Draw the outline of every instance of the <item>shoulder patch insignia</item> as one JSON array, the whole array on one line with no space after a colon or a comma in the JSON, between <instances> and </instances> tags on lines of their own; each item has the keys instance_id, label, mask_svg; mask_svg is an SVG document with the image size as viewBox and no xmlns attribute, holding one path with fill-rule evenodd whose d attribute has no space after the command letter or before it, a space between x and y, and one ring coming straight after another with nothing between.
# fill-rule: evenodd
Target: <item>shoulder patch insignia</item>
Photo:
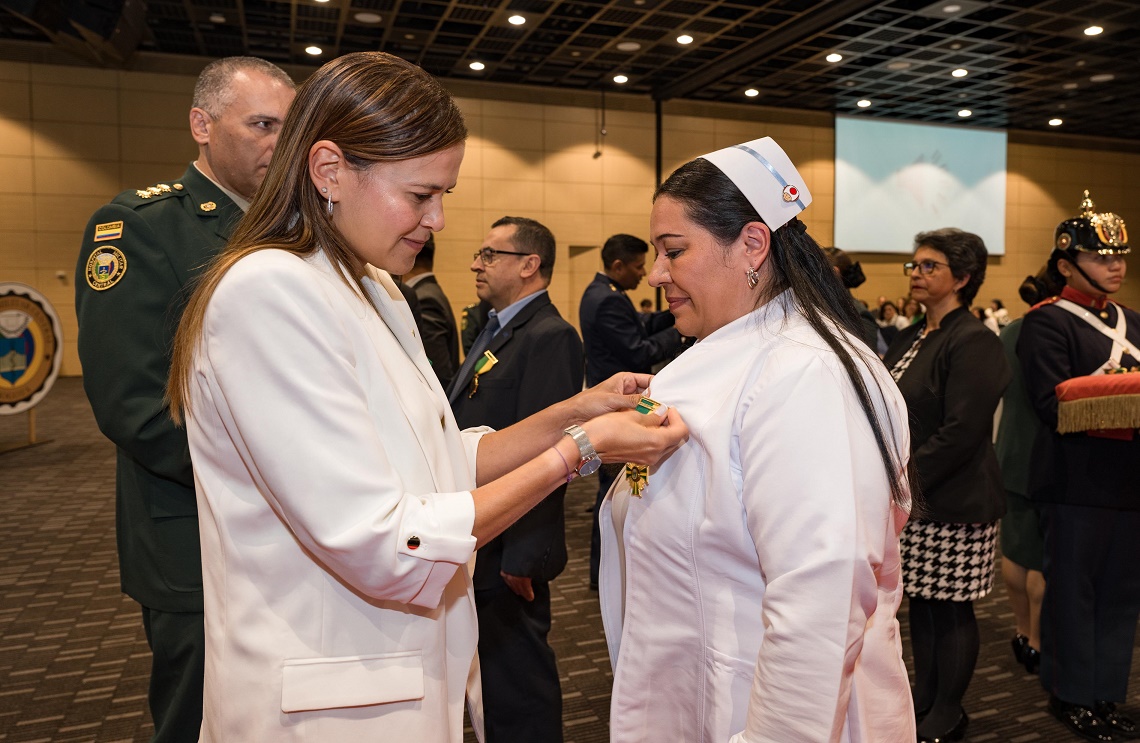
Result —
<instances>
[{"instance_id":1,"label":"shoulder patch insignia","mask_svg":"<svg viewBox=\"0 0 1140 743\"><path fill-rule=\"evenodd\" d=\"M208 201L203 203L199 205L200 210L204 212L210 212L214 211L217 207L216 203L212 201Z\"/></svg>"},{"instance_id":2,"label":"shoulder patch insignia","mask_svg":"<svg viewBox=\"0 0 1140 743\"><path fill-rule=\"evenodd\" d=\"M96 224L94 231L93 241L96 242L121 238L123 234L123 221L117 221L113 222Z\"/></svg>"},{"instance_id":3,"label":"shoulder patch insignia","mask_svg":"<svg viewBox=\"0 0 1140 743\"><path fill-rule=\"evenodd\" d=\"M120 281L125 274L127 267L127 261L124 254L116 247L112 245L96 248L91 254L86 265L86 279L89 286L96 291L103 291L110 288Z\"/></svg>"}]
</instances>

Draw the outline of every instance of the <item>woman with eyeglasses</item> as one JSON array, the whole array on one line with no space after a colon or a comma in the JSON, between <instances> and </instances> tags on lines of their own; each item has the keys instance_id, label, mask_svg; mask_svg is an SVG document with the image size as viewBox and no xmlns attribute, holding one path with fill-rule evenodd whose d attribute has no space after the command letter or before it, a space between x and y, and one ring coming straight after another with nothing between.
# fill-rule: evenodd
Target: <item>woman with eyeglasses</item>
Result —
<instances>
[{"instance_id":1,"label":"woman with eyeglasses","mask_svg":"<svg viewBox=\"0 0 1140 743\"><path fill-rule=\"evenodd\" d=\"M364 52L345 55L321 67L301 86L284 122L263 185L228 245L202 277L177 331L168 390L173 417L185 419L196 483L204 579L206 650L202 741L316 741L403 740L461 743L465 696L474 727L482 740L474 597L468 565L475 552L566 481L596 469L600 461L655 461L680 443L686 429L672 409L665 417L633 411L649 375L621 375L500 431L460 430L392 275L406 273L431 234L444 228L443 196L455 186L468 132L453 98L425 71L390 54Z\"/></svg>"},{"instance_id":2,"label":"woman with eyeglasses","mask_svg":"<svg viewBox=\"0 0 1140 743\"><path fill-rule=\"evenodd\" d=\"M883 358L905 399L910 413L912 455L923 506L903 531L901 543L914 661L913 693L920 741L956 741L964 739L969 720L961 704L976 663L980 639L972 603L992 590L998 520L1004 512L1004 490L992 443L993 414L1011 375L1001 343L968 309L985 277L987 252L981 237L958 229L947 228L916 235L914 259L904 265L912 298L926 306L925 318L900 332Z\"/></svg>"}]
</instances>

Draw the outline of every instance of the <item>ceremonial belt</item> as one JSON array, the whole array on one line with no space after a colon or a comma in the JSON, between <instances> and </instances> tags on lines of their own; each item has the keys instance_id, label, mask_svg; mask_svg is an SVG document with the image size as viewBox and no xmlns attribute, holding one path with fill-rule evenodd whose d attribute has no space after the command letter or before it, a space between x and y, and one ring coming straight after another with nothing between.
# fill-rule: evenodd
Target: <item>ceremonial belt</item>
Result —
<instances>
[{"instance_id":1,"label":"ceremonial belt","mask_svg":"<svg viewBox=\"0 0 1140 743\"><path fill-rule=\"evenodd\" d=\"M1097 331L1110 338L1113 342L1110 358L1095 371L1091 375L1103 374L1107 371L1121 367L1120 361L1125 351L1135 360L1140 361L1140 350L1126 338L1127 323L1122 308L1117 304L1117 320L1115 329L1110 327L1085 308L1067 299L1061 298L1055 304L1076 316L1084 320Z\"/></svg>"}]
</instances>

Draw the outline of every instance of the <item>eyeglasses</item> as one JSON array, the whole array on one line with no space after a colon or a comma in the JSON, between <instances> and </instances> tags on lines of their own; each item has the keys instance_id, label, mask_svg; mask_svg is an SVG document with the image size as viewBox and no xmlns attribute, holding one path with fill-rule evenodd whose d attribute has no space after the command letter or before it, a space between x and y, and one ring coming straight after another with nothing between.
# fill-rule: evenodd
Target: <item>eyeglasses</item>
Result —
<instances>
[{"instance_id":1,"label":"eyeglasses","mask_svg":"<svg viewBox=\"0 0 1140 743\"><path fill-rule=\"evenodd\" d=\"M937 266L944 266L949 267L949 264L942 262L931 260L925 260L917 262L911 261L903 264L904 274L908 276L917 268L920 274L925 275L931 274Z\"/></svg>"},{"instance_id":2,"label":"eyeglasses","mask_svg":"<svg viewBox=\"0 0 1140 743\"><path fill-rule=\"evenodd\" d=\"M473 259L479 259L484 266L491 266L496 260L495 256L500 255L509 255L522 256L533 255L533 253L499 250L485 247L473 254Z\"/></svg>"}]
</instances>

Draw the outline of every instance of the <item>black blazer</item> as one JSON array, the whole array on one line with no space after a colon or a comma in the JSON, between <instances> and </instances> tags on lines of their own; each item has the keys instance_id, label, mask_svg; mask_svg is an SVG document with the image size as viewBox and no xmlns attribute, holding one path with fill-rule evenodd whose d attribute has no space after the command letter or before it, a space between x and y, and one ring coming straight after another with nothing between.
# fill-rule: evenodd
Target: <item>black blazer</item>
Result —
<instances>
[{"instance_id":1,"label":"black blazer","mask_svg":"<svg viewBox=\"0 0 1140 743\"><path fill-rule=\"evenodd\" d=\"M946 315L939 329L929 335L897 384L907 403L911 427L911 445L919 492L924 502L924 510L916 517L949 523L987 523L1002 517L1005 509L1004 486L992 443L994 412L1012 375L999 338L962 306ZM891 369L912 345L925 326L923 321L900 331L883 359Z\"/></svg>"},{"instance_id":2,"label":"black blazer","mask_svg":"<svg viewBox=\"0 0 1140 743\"><path fill-rule=\"evenodd\" d=\"M449 301L434 276L427 276L414 284L413 289L420 305L420 324L424 349L443 388L447 389L453 377L459 369L459 336L456 321Z\"/></svg>"},{"instance_id":3,"label":"black blazer","mask_svg":"<svg viewBox=\"0 0 1140 743\"><path fill-rule=\"evenodd\" d=\"M579 310L580 320L587 361L586 377L588 385L593 386L621 371L648 373L654 364L669 359L680 349L681 335L673 328L674 318L670 312L653 313L646 323L642 321L628 296L603 273L599 273L584 292Z\"/></svg>"},{"instance_id":4,"label":"black blazer","mask_svg":"<svg viewBox=\"0 0 1140 743\"><path fill-rule=\"evenodd\" d=\"M488 349L499 362L480 377L477 391L470 398L471 374L461 381L463 390L452 405L460 429L485 425L499 430L547 407L570 397L582 389L583 371L583 345L575 329L561 317L545 292L525 306L493 339ZM502 586L501 572L549 582L564 570L567 559L563 506L566 485L562 485L509 528L478 551L473 579L476 590Z\"/></svg>"}]
</instances>

